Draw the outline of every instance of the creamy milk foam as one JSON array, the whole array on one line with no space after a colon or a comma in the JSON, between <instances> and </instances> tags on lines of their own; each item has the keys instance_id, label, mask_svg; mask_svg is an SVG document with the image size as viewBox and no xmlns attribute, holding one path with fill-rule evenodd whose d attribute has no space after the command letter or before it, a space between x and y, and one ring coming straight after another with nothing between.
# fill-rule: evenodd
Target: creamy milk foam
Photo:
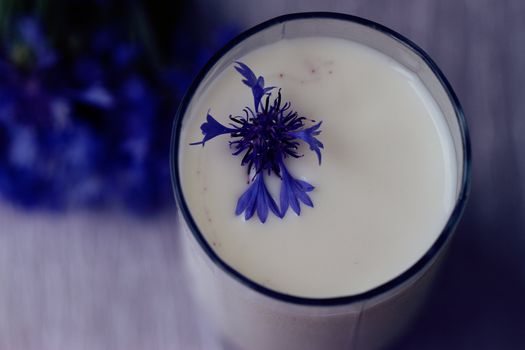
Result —
<instances>
[{"instance_id":1,"label":"creamy milk foam","mask_svg":"<svg viewBox=\"0 0 525 350\"><path fill-rule=\"evenodd\" d=\"M317 187L310 195L316 208L302 207L301 217L289 210L283 220L271 215L264 225L255 217L248 221L234 214L237 200L247 187L245 168L240 166L241 157L233 157L228 146L229 135L217 137L202 147L188 144L203 139L200 129L208 110L218 121L227 124L229 114L240 115L244 106L253 106L251 91L241 81L241 77L231 65L218 76L191 105L185 116L180 143L180 163L183 192L192 215L209 244L227 264L254 281L271 289L297 296L322 298L351 295L367 291L392 279L411 267L433 244L442 230L454 204L456 172L452 141L442 114L427 90L415 75L390 58L370 48L348 40L320 37L282 40L251 52L240 59L266 80L266 85L282 87L283 96L300 115L323 121L320 139L325 144L322 166L318 165L315 154L304 147L304 157L286 162L293 174ZM280 181L273 175L265 180L278 204Z\"/></svg>"}]
</instances>

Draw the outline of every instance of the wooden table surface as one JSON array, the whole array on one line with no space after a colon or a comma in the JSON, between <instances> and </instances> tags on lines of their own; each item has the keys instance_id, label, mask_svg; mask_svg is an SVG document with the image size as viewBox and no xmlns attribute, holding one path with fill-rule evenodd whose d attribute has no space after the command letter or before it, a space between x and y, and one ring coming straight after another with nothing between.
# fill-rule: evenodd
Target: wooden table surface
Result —
<instances>
[{"instance_id":1,"label":"wooden table surface","mask_svg":"<svg viewBox=\"0 0 525 350\"><path fill-rule=\"evenodd\" d=\"M432 56L450 80L463 105L470 128L473 150L473 185L469 204L442 272L416 325L393 349L524 349L525 343L525 158L522 152L525 148L525 1L468 0L334 1L208 1L200 0L199 5L245 27L286 12L327 10L351 13L377 21L411 38ZM0 350L53 349L149 349L213 349L207 332L194 314L179 262L179 252L174 209L151 219L135 218L122 213L92 213L78 212L66 214L24 213L0 203Z\"/></svg>"}]
</instances>

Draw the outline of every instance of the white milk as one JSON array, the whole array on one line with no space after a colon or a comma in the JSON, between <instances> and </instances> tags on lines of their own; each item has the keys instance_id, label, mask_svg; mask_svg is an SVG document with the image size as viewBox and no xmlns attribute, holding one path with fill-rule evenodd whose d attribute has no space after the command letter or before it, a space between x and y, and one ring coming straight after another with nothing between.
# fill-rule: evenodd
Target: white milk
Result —
<instances>
[{"instance_id":1,"label":"white milk","mask_svg":"<svg viewBox=\"0 0 525 350\"><path fill-rule=\"evenodd\" d=\"M347 40L321 37L279 41L251 52L240 59L258 75L264 76L267 86L282 87L283 100L292 102L292 108L302 116L323 121L320 139L324 144L322 166L318 165L315 154L303 147L304 158L288 160L287 165L294 176L306 180L317 188L310 194L315 208L303 206L299 217L290 209L283 220L271 215L263 225L255 215L249 222L234 214L237 199L247 189L246 168L240 166L241 157L233 157L228 146L229 135L220 136L208 142L205 147L188 145L203 138L199 126L204 122L208 110L219 121L227 125L229 114L240 115L244 106L254 107L250 89L241 82L241 77L231 65L211 83L197 101L193 101L185 116L180 144L180 163L183 192L192 215L209 244L224 261L250 279L273 290L297 296L321 298L353 295L372 289L394 278L412 266L433 244L442 230L454 204L456 164L451 138L442 115L435 102L417 77L394 60L375 50ZM280 181L273 175L266 181L278 204Z\"/></svg>"}]
</instances>

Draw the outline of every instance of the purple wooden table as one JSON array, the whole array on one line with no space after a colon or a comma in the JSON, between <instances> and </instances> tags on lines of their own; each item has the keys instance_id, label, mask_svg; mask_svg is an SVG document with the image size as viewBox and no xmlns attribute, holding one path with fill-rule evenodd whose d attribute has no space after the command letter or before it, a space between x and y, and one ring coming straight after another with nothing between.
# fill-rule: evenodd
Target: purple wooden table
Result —
<instances>
[{"instance_id":1,"label":"purple wooden table","mask_svg":"<svg viewBox=\"0 0 525 350\"><path fill-rule=\"evenodd\" d=\"M525 148L525 2L519 0L503 1L480 0L448 1L412 0L390 1L366 0L348 1L201 1L199 5L245 27L286 12L328 10L352 13L383 23L414 40L434 58L448 77L462 102L470 126L474 156L472 197L446 263L429 300L416 325L393 349L525 349L525 157L522 153ZM178 234L174 229L174 209L151 219L138 219L122 213L90 213L78 212L60 215L20 212L0 202L0 350L63 349L149 349L213 349L209 342L210 335L194 313L179 262Z\"/></svg>"}]
</instances>

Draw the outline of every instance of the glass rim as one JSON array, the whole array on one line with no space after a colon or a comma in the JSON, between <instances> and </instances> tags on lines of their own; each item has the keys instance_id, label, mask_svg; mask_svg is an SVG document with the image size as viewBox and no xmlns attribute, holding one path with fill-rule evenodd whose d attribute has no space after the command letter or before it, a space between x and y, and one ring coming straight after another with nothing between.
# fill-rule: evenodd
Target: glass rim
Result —
<instances>
[{"instance_id":1,"label":"glass rim","mask_svg":"<svg viewBox=\"0 0 525 350\"><path fill-rule=\"evenodd\" d=\"M180 104L174 119L172 130L170 158L170 167L173 190L178 207L193 236L211 261L220 269L228 275L255 292L282 302L310 306L342 306L373 298L392 290L414 277L432 261L442 249L454 232L464 210L470 190L471 162L471 152L469 132L462 108L458 99L446 77L426 52L409 39L389 28L370 20L352 15L333 12L303 12L287 14L273 18L250 28L238 35L215 53L199 72L186 92ZM272 26L291 21L305 19L327 19L353 22L383 33L408 48L422 59L439 81L447 95L455 113L461 134L463 153L463 170L460 186L460 191L457 197L454 208L449 217L446 224L436 240L420 259L402 273L378 286L361 293L345 296L322 298L302 297L284 293L266 287L252 280L235 269L227 263L213 250L204 237L193 218L185 200L181 185L179 170L179 139L183 118L195 92L208 73L223 56L236 46L246 39Z\"/></svg>"}]
</instances>

